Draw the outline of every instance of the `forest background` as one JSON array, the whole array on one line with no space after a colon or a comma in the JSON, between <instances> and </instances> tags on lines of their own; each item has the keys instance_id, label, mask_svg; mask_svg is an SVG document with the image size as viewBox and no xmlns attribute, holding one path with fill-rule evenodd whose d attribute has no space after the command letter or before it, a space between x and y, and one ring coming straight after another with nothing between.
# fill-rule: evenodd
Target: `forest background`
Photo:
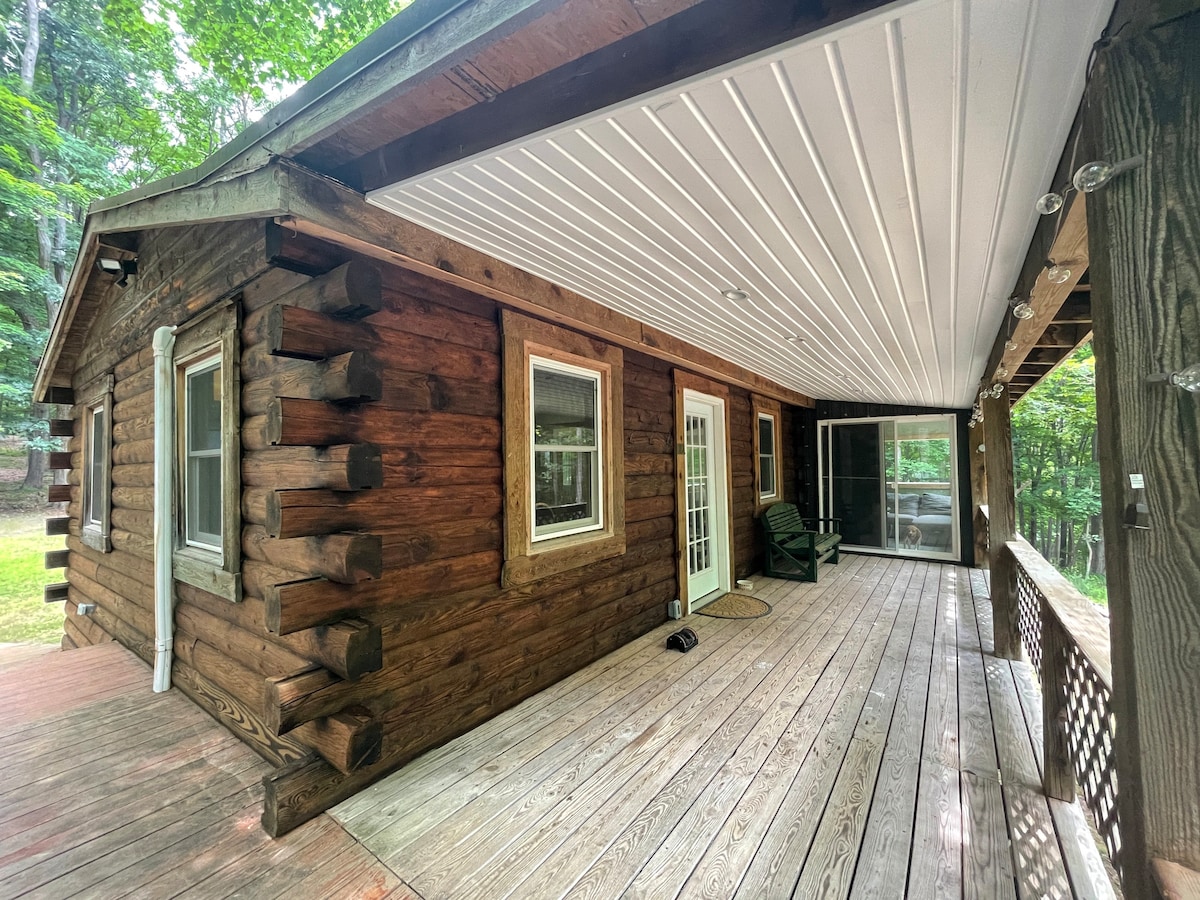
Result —
<instances>
[{"instance_id":1,"label":"forest background","mask_svg":"<svg viewBox=\"0 0 1200 900\"><path fill-rule=\"evenodd\" d=\"M329 0L65 0L0 0L0 329L0 576L0 640L4 640L5 604L31 602L48 576L41 570L41 527L35 514L45 509L46 453L57 445L47 432L47 410L31 402L32 380L71 270L89 203L196 166L268 109L412 1L362 0L343 6ZM1016 408L1014 422L1020 528L1030 541L1091 595L1103 595L1103 553L1099 538L1099 501L1094 456L1095 429L1090 352L1080 351ZM23 508L28 521L13 518Z\"/></svg>"}]
</instances>

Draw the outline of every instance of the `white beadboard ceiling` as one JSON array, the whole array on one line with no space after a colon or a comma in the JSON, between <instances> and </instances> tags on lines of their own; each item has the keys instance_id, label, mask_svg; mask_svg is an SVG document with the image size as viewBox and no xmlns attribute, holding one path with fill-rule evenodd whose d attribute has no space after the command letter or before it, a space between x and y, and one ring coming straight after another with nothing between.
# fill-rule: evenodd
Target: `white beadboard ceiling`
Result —
<instances>
[{"instance_id":1,"label":"white beadboard ceiling","mask_svg":"<svg viewBox=\"0 0 1200 900\"><path fill-rule=\"evenodd\" d=\"M1036 223L1033 202L1048 186L1083 90L1088 54L1112 8L1111 0L915 0L894 3L850 22L488 152L370 193L369 202L602 303L815 398L969 407ZM750 299L730 302L721 291L743 289Z\"/></svg>"}]
</instances>

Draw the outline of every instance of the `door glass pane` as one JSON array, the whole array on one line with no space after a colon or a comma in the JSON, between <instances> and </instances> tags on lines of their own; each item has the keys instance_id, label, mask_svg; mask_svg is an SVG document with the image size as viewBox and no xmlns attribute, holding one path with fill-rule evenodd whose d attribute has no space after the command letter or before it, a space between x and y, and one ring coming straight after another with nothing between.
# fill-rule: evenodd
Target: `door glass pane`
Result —
<instances>
[{"instance_id":1,"label":"door glass pane","mask_svg":"<svg viewBox=\"0 0 1200 900\"><path fill-rule=\"evenodd\" d=\"M685 419L685 451L686 467L685 471L688 531L687 538L689 575L694 575L710 568L712 564L711 507L708 448L708 420L701 416L687 415Z\"/></svg>"},{"instance_id":2,"label":"door glass pane","mask_svg":"<svg viewBox=\"0 0 1200 900\"><path fill-rule=\"evenodd\" d=\"M951 552L953 545L954 518L952 499L952 475L953 467L949 423L943 420L900 421L896 423L897 449L896 459L897 477L896 484L900 546L903 550L926 550L936 552Z\"/></svg>"},{"instance_id":3,"label":"door glass pane","mask_svg":"<svg viewBox=\"0 0 1200 900\"><path fill-rule=\"evenodd\" d=\"M832 516L841 518L843 540L847 544L866 547L883 547L883 480L881 435L878 423L831 424L831 470Z\"/></svg>"}]
</instances>

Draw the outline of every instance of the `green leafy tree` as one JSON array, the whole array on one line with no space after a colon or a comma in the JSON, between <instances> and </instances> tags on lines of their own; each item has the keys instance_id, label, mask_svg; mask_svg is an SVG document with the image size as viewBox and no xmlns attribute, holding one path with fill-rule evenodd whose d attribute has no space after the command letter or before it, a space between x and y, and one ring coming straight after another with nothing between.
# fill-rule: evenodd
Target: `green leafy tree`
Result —
<instances>
[{"instance_id":1,"label":"green leafy tree","mask_svg":"<svg viewBox=\"0 0 1200 900\"><path fill-rule=\"evenodd\" d=\"M268 5L252 0L158 0L0 0L0 241L0 434L24 436L31 448L26 485L40 485L44 476L45 413L31 403L32 378L74 259L87 206L93 200L196 166L263 112L269 102L310 77L400 9L409 0L369 0L345 6L287 0Z\"/></svg>"},{"instance_id":2,"label":"green leafy tree","mask_svg":"<svg viewBox=\"0 0 1200 900\"><path fill-rule=\"evenodd\" d=\"M1067 575L1085 579L1103 575L1104 566L1100 516L1099 472L1096 455L1096 421L1093 353L1090 344L1076 351L1013 408L1013 437L1018 525L1021 532L1043 555Z\"/></svg>"}]
</instances>

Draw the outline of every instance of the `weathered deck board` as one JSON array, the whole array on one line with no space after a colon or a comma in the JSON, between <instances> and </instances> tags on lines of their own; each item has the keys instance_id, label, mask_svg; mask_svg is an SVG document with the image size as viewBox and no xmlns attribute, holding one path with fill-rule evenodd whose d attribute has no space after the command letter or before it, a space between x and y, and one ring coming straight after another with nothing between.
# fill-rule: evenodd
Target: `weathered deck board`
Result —
<instances>
[{"instance_id":1,"label":"weathered deck board","mask_svg":"<svg viewBox=\"0 0 1200 900\"><path fill-rule=\"evenodd\" d=\"M702 642L687 656L664 651L662 641L679 624L670 623L458 740L426 756L332 812L424 900L464 897L984 897L1070 896L1069 865L1077 896L1092 896L1091 880L1104 872L1072 815L1052 808L1038 791L1034 747L1013 665L993 658L986 581L970 570L943 565L848 556L813 586L761 579L757 588L776 608L767 618L739 621L690 618Z\"/></svg>"},{"instance_id":2,"label":"weathered deck board","mask_svg":"<svg viewBox=\"0 0 1200 900\"><path fill-rule=\"evenodd\" d=\"M268 896L313 897L406 896L402 882L330 818L322 816L275 843L259 827L262 798L261 778L271 767L176 691L153 694L150 669L115 642L62 653L20 654L0 666L0 700L5 710L0 736L5 752L0 763L0 895L36 898L145 896L160 897L194 889L194 896ZM301 871L272 866L272 857L307 839ZM273 894L246 888L268 872L278 880Z\"/></svg>"}]
</instances>

